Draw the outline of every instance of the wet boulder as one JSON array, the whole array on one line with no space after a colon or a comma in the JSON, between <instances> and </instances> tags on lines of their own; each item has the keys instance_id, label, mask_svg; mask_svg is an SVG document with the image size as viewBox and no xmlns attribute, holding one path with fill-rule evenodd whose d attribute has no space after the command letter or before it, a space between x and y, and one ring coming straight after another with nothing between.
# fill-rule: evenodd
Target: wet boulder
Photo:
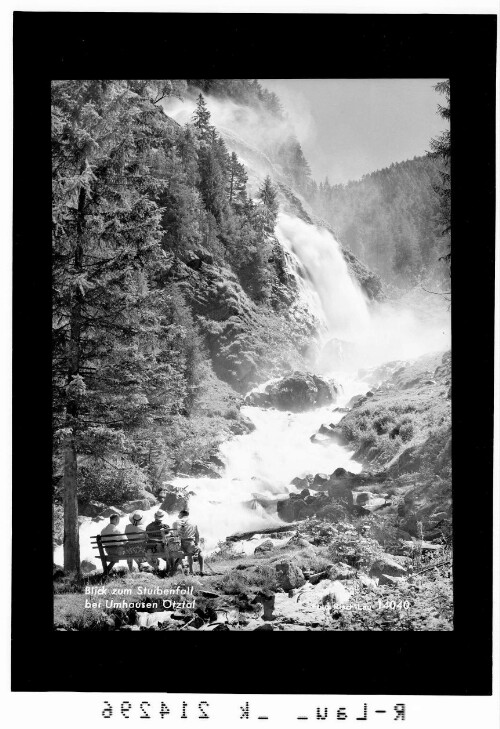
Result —
<instances>
[{"instance_id":1,"label":"wet boulder","mask_svg":"<svg viewBox=\"0 0 500 729\"><path fill-rule=\"evenodd\" d=\"M212 464L208 464L200 460L195 460L192 464L190 471L190 475L196 477L200 477L219 478L222 476L217 469Z\"/></svg>"},{"instance_id":2,"label":"wet boulder","mask_svg":"<svg viewBox=\"0 0 500 729\"><path fill-rule=\"evenodd\" d=\"M290 523L296 521L296 501L289 499L277 502L277 512L280 519L285 522Z\"/></svg>"},{"instance_id":3,"label":"wet boulder","mask_svg":"<svg viewBox=\"0 0 500 729\"><path fill-rule=\"evenodd\" d=\"M208 459L210 463L218 468L220 468L224 469L225 465L223 461L219 456L215 455L211 455ZM244 420L249 422L253 427L254 430L256 428L255 427L250 419L245 416L241 417L245 419Z\"/></svg>"},{"instance_id":4,"label":"wet boulder","mask_svg":"<svg viewBox=\"0 0 500 729\"><path fill-rule=\"evenodd\" d=\"M356 395L351 398L347 404L348 408L356 408L363 404L367 399L365 395Z\"/></svg>"},{"instance_id":5,"label":"wet boulder","mask_svg":"<svg viewBox=\"0 0 500 729\"><path fill-rule=\"evenodd\" d=\"M317 432L310 437L311 442L315 442L323 444L327 444L331 442L334 442L340 445L346 445L347 441L340 427L332 423L333 424L322 424Z\"/></svg>"},{"instance_id":6,"label":"wet boulder","mask_svg":"<svg viewBox=\"0 0 500 729\"><path fill-rule=\"evenodd\" d=\"M268 394L264 391L260 391L256 392L252 392L247 395L245 399L245 404L252 406L265 408L270 407Z\"/></svg>"},{"instance_id":7,"label":"wet boulder","mask_svg":"<svg viewBox=\"0 0 500 729\"><path fill-rule=\"evenodd\" d=\"M264 407L274 407L280 410L295 412L301 412L333 403L337 396L339 389L336 384L314 374L296 371L291 375L268 385L263 392L251 393L246 400L248 404Z\"/></svg>"},{"instance_id":8,"label":"wet boulder","mask_svg":"<svg viewBox=\"0 0 500 729\"><path fill-rule=\"evenodd\" d=\"M124 503L120 506L121 510L127 513L132 513L137 510L142 511L146 511L151 507L150 503L148 499L136 499L138 500L129 501Z\"/></svg>"},{"instance_id":9,"label":"wet boulder","mask_svg":"<svg viewBox=\"0 0 500 729\"><path fill-rule=\"evenodd\" d=\"M325 473L319 473L315 475L312 484L312 489L319 490L326 489L328 484L329 479L329 475Z\"/></svg>"},{"instance_id":10,"label":"wet boulder","mask_svg":"<svg viewBox=\"0 0 500 729\"><path fill-rule=\"evenodd\" d=\"M293 485L302 490L307 489L310 485L313 479L312 475L308 475L304 477L296 477L291 481L291 485Z\"/></svg>"},{"instance_id":11,"label":"wet boulder","mask_svg":"<svg viewBox=\"0 0 500 729\"><path fill-rule=\"evenodd\" d=\"M185 490L180 487L172 486L172 490L165 493L163 500L159 508L168 513L175 513L182 509L186 508L189 495L186 495Z\"/></svg>"},{"instance_id":12,"label":"wet boulder","mask_svg":"<svg viewBox=\"0 0 500 729\"><path fill-rule=\"evenodd\" d=\"M340 467L336 469L335 470L332 475L334 478L339 479L349 478L355 475L345 469Z\"/></svg>"},{"instance_id":13,"label":"wet boulder","mask_svg":"<svg viewBox=\"0 0 500 729\"><path fill-rule=\"evenodd\" d=\"M330 438L327 436L322 434L316 433L314 433L314 434L310 436L310 441L313 443L321 445L328 445L330 442Z\"/></svg>"},{"instance_id":14,"label":"wet boulder","mask_svg":"<svg viewBox=\"0 0 500 729\"><path fill-rule=\"evenodd\" d=\"M248 434L254 431L256 427L252 420L246 416L240 413L237 420L229 426L231 431L234 435L241 435ZM218 459L223 467L225 465Z\"/></svg>"},{"instance_id":15,"label":"wet boulder","mask_svg":"<svg viewBox=\"0 0 500 729\"><path fill-rule=\"evenodd\" d=\"M323 423L320 427L318 431L319 434L330 436L333 436L334 434L333 428L327 424Z\"/></svg>"},{"instance_id":16,"label":"wet boulder","mask_svg":"<svg viewBox=\"0 0 500 729\"><path fill-rule=\"evenodd\" d=\"M149 508L157 504L158 500L156 496L145 488L140 488L137 494L137 498L143 500L147 500L149 504Z\"/></svg>"}]
</instances>

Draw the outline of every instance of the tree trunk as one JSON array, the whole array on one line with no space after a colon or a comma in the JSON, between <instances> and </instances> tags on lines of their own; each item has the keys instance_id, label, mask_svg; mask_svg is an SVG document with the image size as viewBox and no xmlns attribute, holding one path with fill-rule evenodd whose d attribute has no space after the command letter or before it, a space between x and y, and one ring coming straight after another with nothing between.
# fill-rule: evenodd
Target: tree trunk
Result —
<instances>
[{"instance_id":1,"label":"tree trunk","mask_svg":"<svg viewBox=\"0 0 500 729\"><path fill-rule=\"evenodd\" d=\"M63 490L64 518L64 569L68 572L74 572L79 575L81 571L80 562L78 508L77 494L78 490L78 477L76 437L79 413L78 395L70 391L66 407L67 419L67 426L70 432L66 437L64 449ZM70 336L68 344L68 386L72 381L73 377L79 374L81 354L81 347L82 309L83 297L80 290L76 289L74 293L70 313ZM79 195L77 225L77 241L74 256L74 266L76 271L83 271L83 221L86 193L82 186Z\"/></svg>"},{"instance_id":2,"label":"tree trunk","mask_svg":"<svg viewBox=\"0 0 500 729\"><path fill-rule=\"evenodd\" d=\"M79 526L78 519L77 484L77 459L75 438L73 433L67 437L64 449L64 470L63 477L64 507L64 568L66 572L73 572L80 574Z\"/></svg>"}]
</instances>

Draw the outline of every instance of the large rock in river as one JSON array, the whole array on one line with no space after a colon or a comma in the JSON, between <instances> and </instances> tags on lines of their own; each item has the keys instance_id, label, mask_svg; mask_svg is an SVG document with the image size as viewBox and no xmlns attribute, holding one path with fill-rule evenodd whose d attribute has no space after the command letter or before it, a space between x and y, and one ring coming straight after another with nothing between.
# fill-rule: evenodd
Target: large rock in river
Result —
<instances>
[{"instance_id":1,"label":"large rock in river","mask_svg":"<svg viewBox=\"0 0 500 729\"><path fill-rule=\"evenodd\" d=\"M141 511L147 511L151 505L149 500L145 498L146 499L138 499L126 502L121 505L121 509L126 513L131 513L138 510Z\"/></svg>"},{"instance_id":2,"label":"large rock in river","mask_svg":"<svg viewBox=\"0 0 500 729\"><path fill-rule=\"evenodd\" d=\"M316 375L297 371L291 375L268 385L263 392L251 393L246 398L247 404L262 407L274 407L280 410L286 410L294 412L299 412L333 403L337 396L339 387L333 381L329 382L325 379Z\"/></svg>"}]
</instances>

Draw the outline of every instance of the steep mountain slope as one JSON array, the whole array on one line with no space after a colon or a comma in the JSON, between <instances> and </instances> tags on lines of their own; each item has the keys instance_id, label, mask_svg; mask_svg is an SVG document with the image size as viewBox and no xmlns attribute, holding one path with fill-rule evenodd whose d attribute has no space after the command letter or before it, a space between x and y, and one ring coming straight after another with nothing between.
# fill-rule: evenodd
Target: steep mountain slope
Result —
<instances>
[{"instance_id":1,"label":"steep mountain slope","mask_svg":"<svg viewBox=\"0 0 500 729\"><path fill-rule=\"evenodd\" d=\"M330 186L327 181L321 184L311 201L313 206L332 226L339 236L340 240L386 281L400 284L411 284L424 277L445 281L448 274L446 266L437 260L446 251L447 241L443 236L438 216L440 202L435 187L440 183L439 162L430 157L418 157L366 175L360 180L343 185Z\"/></svg>"}]
</instances>

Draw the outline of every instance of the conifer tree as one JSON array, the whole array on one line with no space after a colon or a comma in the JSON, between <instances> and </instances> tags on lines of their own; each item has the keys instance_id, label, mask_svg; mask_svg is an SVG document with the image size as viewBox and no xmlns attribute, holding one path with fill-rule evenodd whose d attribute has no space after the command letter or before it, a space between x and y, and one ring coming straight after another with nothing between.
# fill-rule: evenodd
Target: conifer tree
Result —
<instances>
[{"instance_id":1,"label":"conifer tree","mask_svg":"<svg viewBox=\"0 0 500 729\"><path fill-rule=\"evenodd\" d=\"M441 183L435 188L440 198L440 221L443 227L442 231L443 235L449 235L451 231L451 141L450 130L446 129L441 135L432 139L430 143L433 156L441 161L442 167L440 171ZM450 122L450 80L446 80L435 85L436 91L445 96L445 105L438 104L438 112L443 119ZM451 259L451 243L448 251L442 258L449 263Z\"/></svg>"},{"instance_id":2,"label":"conifer tree","mask_svg":"<svg viewBox=\"0 0 500 729\"><path fill-rule=\"evenodd\" d=\"M232 152L230 160L228 179L228 193L229 203L234 206L244 206L247 198L246 186L248 178L244 165L238 161L238 158L235 152Z\"/></svg>"},{"instance_id":3,"label":"conifer tree","mask_svg":"<svg viewBox=\"0 0 500 729\"><path fill-rule=\"evenodd\" d=\"M181 374L164 358L162 341L171 334L162 324L163 297L155 282L166 262L160 244L161 212L155 201L166 183L150 173L155 159L160 156L164 113L153 105L145 83L142 94L125 82L101 81L59 81L53 83L53 316L54 423L57 443L61 444L63 465L64 523L64 567L71 572L80 572L78 528L79 457L84 453L105 456L109 451L127 454L133 450L127 434L146 420L162 421L183 387Z\"/></svg>"},{"instance_id":4,"label":"conifer tree","mask_svg":"<svg viewBox=\"0 0 500 729\"><path fill-rule=\"evenodd\" d=\"M213 127L211 127L210 122L211 116L206 104L205 100L201 92L198 96L195 110L192 117L194 126L198 131L200 138L204 141L208 141L209 138L213 131Z\"/></svg>"},{"instance_id":5,"label":"conifer tree","mask_svg":"<svg viewBox=\"0 0 500 729\"><path fill-rule=\"evenodd\" d=\"M279 207L277 199L277 190L273 185L269 174L265 179L259 191L258 196L261 201L260 211L262 218L264 231L271 234L273 233L277 218Z\"/></svg>"}]
</instances>

